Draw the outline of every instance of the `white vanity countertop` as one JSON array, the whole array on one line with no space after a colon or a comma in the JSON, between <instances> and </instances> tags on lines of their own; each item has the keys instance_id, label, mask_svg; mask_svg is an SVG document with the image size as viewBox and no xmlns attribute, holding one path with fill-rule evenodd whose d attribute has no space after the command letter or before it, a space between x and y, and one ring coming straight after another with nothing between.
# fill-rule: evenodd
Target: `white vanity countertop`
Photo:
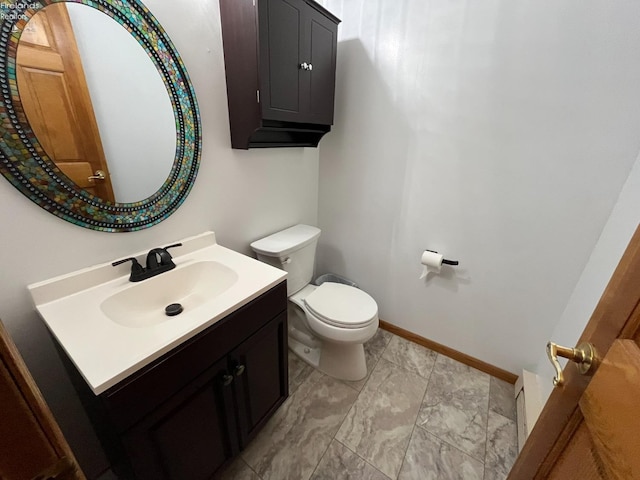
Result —
<instances>
[{"instance_id":1,"label":"white vanity countertop","mask_svg":"<svg viewBox=\"0 0 640 480\"><path fill-rule=\"evenodd\" d=\"M129 282L130 262L114 268L109 262L28 286L38 312L96 395L100 394L135 372L257 297L285 279L286 272L216 244L214 232L206 232L200 235L182 240L183 246L170 250L177 268L138 283ZM199 262L216 262L237 273L237 280L227 289L211 298L201 299L197 305L176 316L163 318L160 323L143 326L125 326L110 319L101 306L106 299L127 289L188 267ZM144 265L145 251L134 255Z\"/></svg>"}]
</instances>

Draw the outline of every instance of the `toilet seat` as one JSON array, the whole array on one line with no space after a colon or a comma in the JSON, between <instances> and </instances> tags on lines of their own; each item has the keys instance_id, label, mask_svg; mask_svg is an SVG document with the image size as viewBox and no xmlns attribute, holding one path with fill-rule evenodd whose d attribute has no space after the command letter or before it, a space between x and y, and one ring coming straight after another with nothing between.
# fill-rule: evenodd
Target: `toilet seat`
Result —
<instances>
[{"instance_id":1,"label":"toilet seat","mask_svg":"<svg viewBox=\"0 0 640 480\"><path fill-rule=\"evenodd\" d=\"M374 299L363 291L351 286L330 282L325 282L304 298L303 302L310 313L328 325L348 329L357 329L365 327L377 320L377 305Z\"/></svg>"}]
</instances>

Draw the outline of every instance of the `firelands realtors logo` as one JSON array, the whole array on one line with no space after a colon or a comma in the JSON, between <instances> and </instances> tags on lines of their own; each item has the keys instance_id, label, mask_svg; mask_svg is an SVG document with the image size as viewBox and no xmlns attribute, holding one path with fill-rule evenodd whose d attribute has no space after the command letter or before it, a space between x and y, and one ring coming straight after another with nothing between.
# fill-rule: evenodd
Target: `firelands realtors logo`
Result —
<instances>
[{"instance_id":1,"label":"firelands realtors logo","mask_svg":"<svg viewBox=\"0 0 640 480\"><path fill-rule=\"evenodd\" d=\"M8 1L0 1L0 20L5 21L14 21L23 20L28 21L29 17L25 14L23 12L28 9L38 9L42 5L39 3L22 2Z\"/></svg>"}]
</instances>

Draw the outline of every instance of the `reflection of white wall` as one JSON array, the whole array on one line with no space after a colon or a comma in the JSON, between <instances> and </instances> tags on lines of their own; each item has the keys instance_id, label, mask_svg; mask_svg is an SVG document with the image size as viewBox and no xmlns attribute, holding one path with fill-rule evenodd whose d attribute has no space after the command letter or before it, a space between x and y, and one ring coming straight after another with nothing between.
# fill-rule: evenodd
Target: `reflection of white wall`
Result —
<instances>
[{"instance_id":1,"label":"reflection of white wall","mask_svg":"<svg viewBox=\"0 0 640 480\"><path fill-rule=\"evenodd\" d=\"M167 178L175 156L176 138L175 120L168 93L156 68L142 47L123 27L98 10L81 4L67 3L84 68L113 184L116 202L133 202L141 200L155 193Z\"/></svg>"}]
</instances>

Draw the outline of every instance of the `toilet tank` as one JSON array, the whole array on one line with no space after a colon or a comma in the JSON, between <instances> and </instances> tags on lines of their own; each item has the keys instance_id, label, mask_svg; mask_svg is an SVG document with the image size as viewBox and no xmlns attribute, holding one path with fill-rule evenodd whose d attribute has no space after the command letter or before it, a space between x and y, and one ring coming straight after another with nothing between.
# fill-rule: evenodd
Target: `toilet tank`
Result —
<instances>
[{"instance_id":1,"label":"toilet tank","mask_svg":"<svg viewBox=\"0 0 640 480\"><path fill-rule=\"evenodd\" d=\"M299 224L276 233L251 243L251 247L256 253L259 260L288 272L287 281L287 292L289 296L300 290L311 282L314 266L317 243L320 233L320 229L307 225Z\"/></svg>"}]
</instances>

